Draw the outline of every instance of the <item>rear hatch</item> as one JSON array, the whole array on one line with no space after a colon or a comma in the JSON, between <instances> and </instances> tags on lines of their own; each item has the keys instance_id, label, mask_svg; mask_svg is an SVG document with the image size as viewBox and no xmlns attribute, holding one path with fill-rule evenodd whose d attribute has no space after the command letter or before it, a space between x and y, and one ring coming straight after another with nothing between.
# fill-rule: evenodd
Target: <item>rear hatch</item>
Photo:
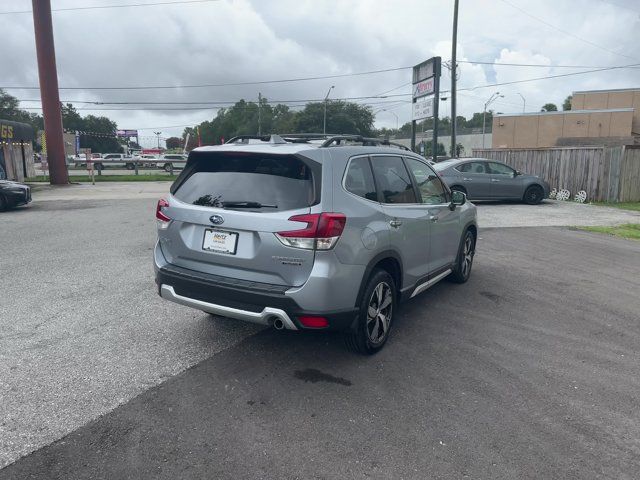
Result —
<instances>
[{"instance_id":1,"label":"rear hatch","mask_svg":"<svg viewBox=\"0 0 640 480\"><path fill-rule=\"evenodd\" d=\"M192 152L184 170L172 187L165 212L171 221L166 228L159 230L161 248L168 262L184 268L231 278L281 285L298 286L306 282L313 266L314 251L285 246L274 233L305 228L304 223L289 220L293 215L309 214L312 205L319 203L321 170L320 164L304 157L247 152Z\"/></svg>"}]
</instances>

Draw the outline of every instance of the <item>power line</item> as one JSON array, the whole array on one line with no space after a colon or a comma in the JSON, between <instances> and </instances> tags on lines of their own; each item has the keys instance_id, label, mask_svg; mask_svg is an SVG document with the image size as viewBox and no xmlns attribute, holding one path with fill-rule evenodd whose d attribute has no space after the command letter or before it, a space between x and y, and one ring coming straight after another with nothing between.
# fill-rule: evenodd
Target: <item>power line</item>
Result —
<instances>
[{"instance_id":1,"label":"power line","mask_svg":"<svg viewBox=\"0 0 640 480\"><path fill-rule=\"evenodd\" d=\"M578 75L582 75L619 69L640 67L640 63L610 67L606 67L584 71L538 77L512 81L486 84L458 89L460 91L472 91L478 89L552 79L561 78ZM201 106L193 108L183 108L186 109L224 108L225 105L233 105L238 101L183 102L131 102L83 101L65 100L62 102L102 105L187 105L196 104ZM379 99L383 99L412 96L410 92L403 94L391 94L350 97L342 97L334 99L334 101L349 101ZM322 102L324 99L311 99L277 100L269 100L269 103L294 104L301 104L291 106L303 106L307 103ZM449 93L449 90L442 90L441 93ZM20 100L23 101L39 101L37 100ZM365 102L372 105L376 102ZM172 108L159 108L161 110ZM140 110L145 110L148 108L144 108Z\"/></svg>"},{"instance_id":2,"label":"power line","mask_svg":"<svg viewBox=\"0 0 640 480\"><path fill-rule=\"evenodd\" d=\"M406 70L414 67L405 66L360 72L319 76L303 77L269 80L238 82L211 84L175 85L141 86L81 87L60 87L59 90L140 90L204 88L256 85L298 82L361 76ZM637 68L637 65L607 66L563 65L529 64L489 62L467 60L457 62L462 63L502 66L560 68L594 68L598 69L611 68ZM1 86L0 89L11 90L39 90L39 86ZM409 82L388 91L389 92L410 84Z\"/></svg>"},{"instance_id":3,"label":"power line","mask_svg":"<svg viewBox=\"0 0 640 480\"><path fill-rule=\"evenodd\" d=\"M544 80L566 77L570 76L587 74L591 73L614 70L622 68L635 67L640 66L640 63L636 64L632 64L627 66L615 67L610 67L579 72L575 72L534 78L489 84L459 89L459 91L470 91L482 88L486 88L498 86L516 84ZM449 91L441 91L441 93L447 92Z\"/></svg>"},{"instance_id":4,"label":"power line","mask_svg":"<svg viewBox=\"0 0 640 480\"><path fill-rule=\"evenodd\" d=\"M584 38L562 29L530 13L518 6L512 3L508 0L500 0L504 3L519 11L525 15L558 31L564 34L572 37L592 46L612 54L616 55L637 61L638 59L609 49Z\"/></svg>"},{"instance_id":5,"label":"power line","mask_svg":"<svg viewBox=\"0 0 640 480\"><path fill-rule=\"evenodd\" d=\"M351 73L320 76L292 78L286 79L255 81L228 83L185 85L142 86L132 86L128 87L124 86L110 87L60 87L59 90L139 90L162 89L199 88L221 87L254 85L297 82L326 79L330 79L359 76L382 73L411 69L413 67L395 67L385 69ZM22 87L18 86L0 87L0 88L5 89L39 90L37 86Z\"/></svg>"},{"instance_id":6,"label":"power line","mask_svg":"<svg viewBox=\"0 0 640 480\"><path fill-rule=\"evenodd\" d=\"M217 2L221 0L185 0L181 1L169 1L149 3L121 4L123 5L110 5L94 6L76 7L60 8L51 10L52 12L73 11L118 8L141 7L151 6L176 5ZM32 13L32 10L24 10L22 11L8 11L0 12L0 15L21 14Z\"/></svg>"},{"instance_id":7,"label":"power line","mask_svg":"<svg viewBox=\"0 0 640 480\"><path fill-rule=\"evenodd\" d=\"M526 67L556 68L581 68L588 69L609 68L605 66L587 65L562 65L540 64L506 63L508 62L495 62L497 61L490 62L467 60L458 60L457 63L486 65L501 66ZM636 67L627 67L630 68L638 68Z\"/></svg>"}]
</instances>

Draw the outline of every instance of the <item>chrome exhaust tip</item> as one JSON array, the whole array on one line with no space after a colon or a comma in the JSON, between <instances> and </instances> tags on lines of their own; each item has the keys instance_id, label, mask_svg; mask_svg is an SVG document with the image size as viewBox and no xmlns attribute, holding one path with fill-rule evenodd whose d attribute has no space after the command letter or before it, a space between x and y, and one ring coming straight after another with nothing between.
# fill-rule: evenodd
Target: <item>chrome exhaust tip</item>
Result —
<instances>
[{"instance_id":1,"label":"chrome exhaust tip","mask_svg":"<svg viewBox=\"0 0 640 480\"><path fill-rule=\"evenodd\" d=\"M276 330L283 330L285 327L285 325L282 319L278 318L277 318L273 321L273 325Z\"/></svg>"}]
</instances>

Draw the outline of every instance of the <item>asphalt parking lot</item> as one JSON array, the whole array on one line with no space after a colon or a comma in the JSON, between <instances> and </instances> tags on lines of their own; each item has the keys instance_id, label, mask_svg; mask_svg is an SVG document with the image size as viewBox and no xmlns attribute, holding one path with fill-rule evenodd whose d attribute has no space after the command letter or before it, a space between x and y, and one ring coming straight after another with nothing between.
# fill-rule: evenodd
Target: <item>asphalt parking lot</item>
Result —
<instances>
[{"instance_id":1,"label":"asphalt parking lot","mask_svg":"<svg viewBox=\"0 0 640 480\"><path fill-rule=\"evenodd\" d=\"M498 228L511 214L521 225L552 218L567 225L575 225L575 217L585 221L616 221L618 210L553 202L538 207L491 203L479 206L482 231L472 279L462 287L444 282L408 303L397 319L393 337L383 352L369 359L347 353L336 336L285 334L221 319L212 320L197 312L162 301L155 295L150 255L154 239L153 200L168 185L145 185L136 191L101 185L100 196L90 195L84 189L45 190L30 207L2 215L0 288L0 478L637 478L640 475L640 423L637 419L640 243L560 227ZM555 218L573 207L573 223Z\"/></svg>"}]
</instances>

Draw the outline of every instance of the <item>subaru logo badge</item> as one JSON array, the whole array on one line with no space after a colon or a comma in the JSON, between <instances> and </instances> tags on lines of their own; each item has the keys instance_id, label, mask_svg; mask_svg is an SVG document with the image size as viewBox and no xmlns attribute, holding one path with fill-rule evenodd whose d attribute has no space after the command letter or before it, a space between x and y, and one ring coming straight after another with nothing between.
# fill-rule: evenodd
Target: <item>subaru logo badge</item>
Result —
<instances>
[{"instance_id":1,"label":"subaru logo badge","mask_svg":"<svg viewBox=\"0 0 640 480\"><path fill-rule=\"evenodd\" d=\"M212 215L210 218L211 223L215 225L219 225L223 223L224 222L224 218L220 215Z\"/></svg>"}]
</instances>

